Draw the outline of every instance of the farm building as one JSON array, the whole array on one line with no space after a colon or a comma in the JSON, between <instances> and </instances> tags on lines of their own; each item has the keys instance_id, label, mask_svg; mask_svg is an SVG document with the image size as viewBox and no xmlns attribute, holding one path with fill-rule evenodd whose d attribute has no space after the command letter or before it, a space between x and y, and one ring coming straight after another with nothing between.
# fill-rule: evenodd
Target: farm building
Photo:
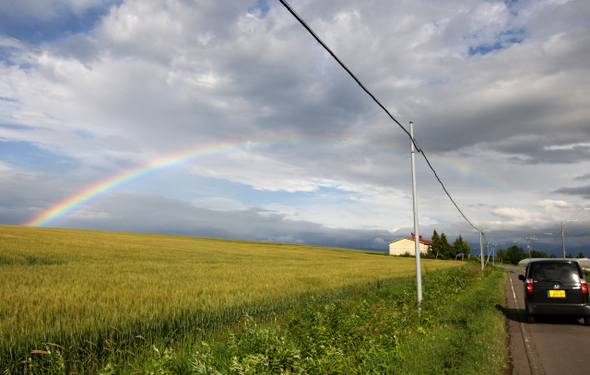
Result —
<instances>
[{"instance_id":1,"label":"farm building","mask_svg":"<svg viewBox=\"0 0 590 375\"><path fill-rule=\"evenodd\" d=\"M389 243L389 255L403 255L407 253L411 255L415 255L415 236L413 232L410 237L405 237ZM419 236L420 246L420 253L425 255L429 251L432 244L432 241L423 240L422 236Z\"/></svg>"}]
</instances>

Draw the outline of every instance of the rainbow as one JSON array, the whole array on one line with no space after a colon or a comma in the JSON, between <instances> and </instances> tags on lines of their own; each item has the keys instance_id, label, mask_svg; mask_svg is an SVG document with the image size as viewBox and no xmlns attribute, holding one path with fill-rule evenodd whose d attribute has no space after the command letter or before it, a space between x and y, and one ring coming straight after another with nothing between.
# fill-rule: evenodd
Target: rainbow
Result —
<instances>
[{"instance_id":1,"label":"rainbow","mask_svg":"<svg viewBox=\"0 0 590 375\"><path fill-rule=\"evenodd\" d=\"M132 183L160 172L194 161L245 150L251 147L261 147L265 144L259 143L247 143L238 145L220 145L204 147L197 150L190 150L165 156L141 166L133 168L110 177L86 188L50 207L31 219L23 223L24 226L48 226L57 221L70 215L85 206L103 196L119 189Z\"/></svg>"},{"instance_id":2,"label":"rainbow","mask_svg":"<svg viewBox=\"0 0 590 375\"><path fill-rule=\"evenodd\" d=\"M152 161L148 163L117 174L90 186L55 204L21 225L42 227L49 226L69 216L94 201L135 182L153 175L188 163L240 152L247 152L253 150L273 148L298 147L304 146L313 147L358 147L380 152L401 154L410 150L399 150L389 147L344 141L292 140L288 141L229 143L212 145L187 150L169 155ZM465 174L473 175L479 179L500 187L507 188L506 186L480 173L468 170L464 167L453 167L448 163L442 162L448 166Z\"/></svg>"},{"instance_id":3,"label":"rainbow","mask_svg":"<svg viewBox=\"0 0 590 375\"><path fill-rule=\"evenodd\" d=\"M133 168L110 177L86 188L48 208L29 220L23 223L24 226L35 226L42 227L49 226L58 221L65 218L94 201L108 194L140 180L160 172L174 168L188 163L239 152L246 152L251 150L278 147L288 147L305 145L312 146L350 146L351 142L332 142L308 140L300 141L251 142L228 144L219 144L187 150L169 155L152 161L144 165ZM395 150L391 148L380 148L390 152ZM375 149L381 149L376 146L363 145Z\"/></svg>"}]
</instances>

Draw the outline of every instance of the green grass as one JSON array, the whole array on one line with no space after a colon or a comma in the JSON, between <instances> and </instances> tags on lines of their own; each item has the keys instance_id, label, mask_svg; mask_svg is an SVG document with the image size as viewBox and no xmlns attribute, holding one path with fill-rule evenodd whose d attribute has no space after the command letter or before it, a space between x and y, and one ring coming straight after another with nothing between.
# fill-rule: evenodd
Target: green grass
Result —
<instances>
[{"instance_id":1,"label":"green grass","mask_svg":"<svg viewBox=\"0 0 590 375\"><path fill-rule=\"evenodd\" d=\"M504 328L505 318L503 312L505 308L505 296L504 292L505 274L504 269L498 269L486 278L480 281L470 290L447 308L440 309L437 315L432 317L434 323L423 334L404 341L401 350L411 354L412 359L399 364L395 369L395 373L422 374L501 374L508 364L508 353L506 345L507 335Z\"/></svg>"},{"instance_id":2,"label":"green grass","mask_svg":"<svg viewBox=\"0 0 590 375\"><path fill-rule=\"evenodd\" d=\"M272 311L282 311L320 296L328 297L388 284L415 274L414 259L391 257L378 253L343 249L284 244L142 234L7 226L0 227L0 363L18 363L31 357L32 349L55 353L59 345L69 350L62 354L67 358L74 352L92 351L95 345L102 354L110 351L109 340L127 345L139 340L138 335L152 339L190 335L229 323L244 315L256 316ZM458 262L448 261L422 260L423 271L431 271L457 266Z\"/></svg>"}]
</instances>

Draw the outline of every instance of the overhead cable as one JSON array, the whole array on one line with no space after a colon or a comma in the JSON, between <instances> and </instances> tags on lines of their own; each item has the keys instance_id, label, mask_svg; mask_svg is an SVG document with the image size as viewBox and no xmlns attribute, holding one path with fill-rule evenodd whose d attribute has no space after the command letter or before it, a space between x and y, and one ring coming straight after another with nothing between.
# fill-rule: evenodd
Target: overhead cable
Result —
<instances>
[{"instance_id":1,"label":"overhead cable","mask_svg":"<svg viewBox=\"0 0 590 375\"><path fill-rule=\"evenodd\" d=\"M435 177L438 181L444 191L455 207L467 223L473 228L478 231L481 231L481 229L475 226L466 216L459 207L457 203L454 200L446 188L446 187L440 178L424 152L423 149L418 149L421 151L419 151L423 156L427 164L433 173Z\"/></svg>"},{"instance_id":2,"label":"overhead cable","mask_svg":"<svg viewBox=\"0 0 590 375\"><path fill-rule=\"evenodd\" d=\"M397 120L393 116L376 98L362 83L346 66L336 55L319 37L311 28L295 11L285 0L279 0L286 8L302 25L316 40L341 66L357 83L387 114L412 140L412 137L408 130L404 128L402 124ZM416 144L416 148L418 148Z\"/></svg>"},{"instance_id":3,"label":"overhead cable","mask_svg":"<svg viewBox=\"0 0 590 375\"><path fill-rule=\"evenodd\" d=\"M402 124L396 119L362 83L352 72L320 38L310 27L285 0L279 0L285 7L299 22L315 39L341 66L356 82L377 104L410 138L415 147L417 152L421 153L430 169L431 169L442 188L455 207L471 227L478 231L482 230L475 226L465 215L461 210L448 191L424 152L419 146L408 130L404 128Z\"/></svg>"},{"instance_id":4,"label":"overhead cable","mask_svg":"<svg viewBox=\"0 0 590 375\"><path fill-rule=\"evenodd\" d=\"M544 234L549 234L553 235L554 231L555 232L561 231L560 227L560 223L562 227L564 222L573 221L581 221L587 217L590 213L590 202L589 202L577 212L569 218L560 222L554 224L550 229L544 231ZM554 237L549 244L554 244L561 235L561 233L557 233ZM587 235L590 231L586 232L588 233L583 233L582 236Z\"/></svg>"}]
</instances>

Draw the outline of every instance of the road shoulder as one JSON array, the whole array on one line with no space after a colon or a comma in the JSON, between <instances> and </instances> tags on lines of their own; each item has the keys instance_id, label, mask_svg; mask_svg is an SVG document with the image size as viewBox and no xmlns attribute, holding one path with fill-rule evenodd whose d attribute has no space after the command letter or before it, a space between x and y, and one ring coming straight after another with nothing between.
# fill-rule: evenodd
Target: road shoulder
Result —
<instances>
[{"instance_id":1,"label":"road shoulder","mask_svg":"<svg viewBox=\"0 0 590 375\"><path fill-rule=\"evenodd\" d=\"M505 290L506 294L506 309L507 327L510 340L509 348L510 352L510 360L511 374L516 375L528 375L532 374L531 367L527 353L526 344L526 335L523 331L523 313L519 304L515 289L521 285L515 285L513 280L518 278L516 267L505 267L507 277Z\"/></svg>"}]
</instances>

